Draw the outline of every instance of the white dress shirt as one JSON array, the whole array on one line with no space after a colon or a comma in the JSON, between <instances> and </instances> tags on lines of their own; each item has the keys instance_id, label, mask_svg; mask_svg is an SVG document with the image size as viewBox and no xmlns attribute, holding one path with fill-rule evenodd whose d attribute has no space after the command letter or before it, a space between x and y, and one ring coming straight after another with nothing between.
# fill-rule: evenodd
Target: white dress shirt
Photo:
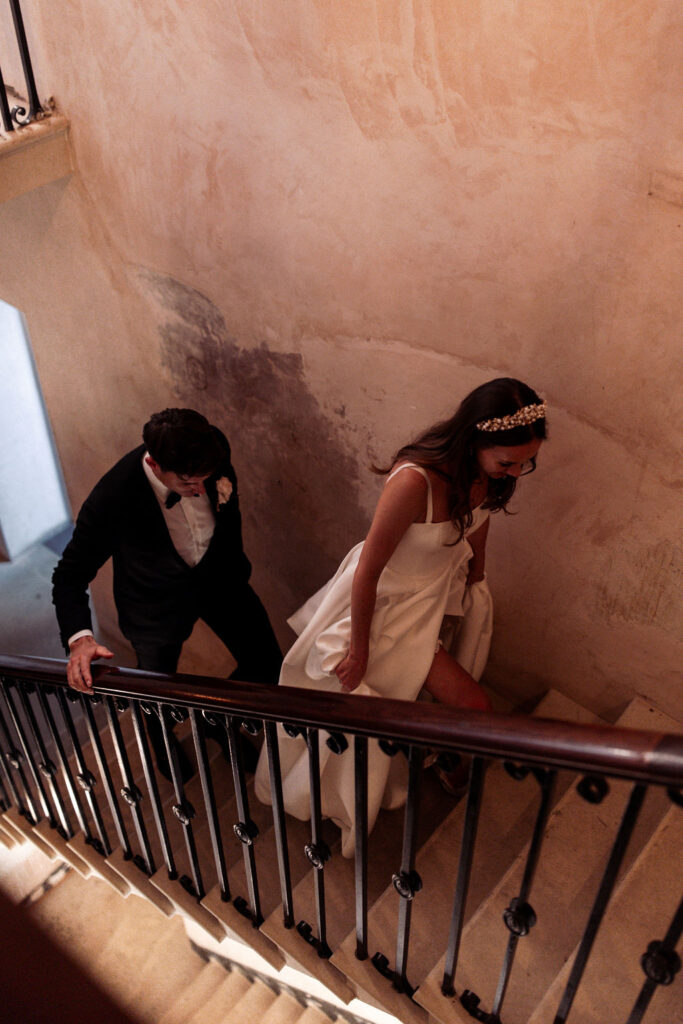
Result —
<instances>
[{"instance_id":1,"label":"white dress shirt","mask_svg":"<svg viewBox=\"0 0 683 1024\"><path fill-rule=\"evenodd\" d=\"M148 453L143 456L143 469L158 501L173 544L180 557L190 566L196 566L207 550L215 528L215 516L207 494L183 497L170 509L166 507L166 500L171 491L156 476L146 460Z\"/></svg>"},{"instance_id":2,"label":"white dress shirt","mask_svg":"<svg viewBox=\"0 0 683 1024\"><path fill-rule=\"evenodd\" d=\"M166 507L166 500L171 491L156 476L146 460L149 453L145 452L142 461L143 470L158 501L173 545L180 557L191 567L196 566L208 549L215 527L215 515L207 494L183 497L170 509ZM92 630L84 629L71 636L68 641L69 646L82 636L93 636Z\"/></svg>"}]
</instances>

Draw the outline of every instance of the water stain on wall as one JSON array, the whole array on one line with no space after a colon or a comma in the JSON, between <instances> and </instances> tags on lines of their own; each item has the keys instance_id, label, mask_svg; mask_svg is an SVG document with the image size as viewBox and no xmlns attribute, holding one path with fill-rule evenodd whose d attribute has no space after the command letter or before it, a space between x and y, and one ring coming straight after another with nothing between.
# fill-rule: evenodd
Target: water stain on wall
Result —
<instances>
[{"instance_id":1,"label":"water stain on wall","mask_svg":"<svg viewBox=\"0 0 683 1024\"><path fill-rule=\"evenodd\" d=\"M261 593L273 617L290 613L331 575L343 554L366 533L369 521L358 500L358 463L345 447L337 425L324 415L306 383L301 354L273 352L264 345L249 349L241 347L231 333L219 308L201 293L171 278L144 269L139 273L146 290L161 306L162 361L172 375L178 402L198 409L225 432L230 441L238 477L247 551L262 580L266 576L271 593Z\"/></svg>"}]
</instances>

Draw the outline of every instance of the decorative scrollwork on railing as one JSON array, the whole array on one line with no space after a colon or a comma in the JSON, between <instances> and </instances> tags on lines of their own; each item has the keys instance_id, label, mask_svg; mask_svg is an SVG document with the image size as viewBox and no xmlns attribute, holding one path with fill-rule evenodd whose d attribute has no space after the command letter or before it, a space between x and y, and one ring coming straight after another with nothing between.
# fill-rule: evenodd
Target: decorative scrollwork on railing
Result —
<instances>
[{"instance_id":1,"label":"decorative scrollwork on railing","mask_svg":"<svg viewBox=\"0 0 683 1024\"><path fill-rule=\"evenodd\" d=\"M23 127L31 123L33 119L25 107L17 105L11 108L10 115L15 124L19 127Z\"/></svg>"},{"instance_id":2,"label":"decorative scrollwork on railing","mask_svg":"<svg viewBox=\"0 0 683 1024\"><path fill-rule=\"evenodd\" d=\"M480 997L470 990L465 990L460 997L461 1004L470 1016L484 1024L500 1024L500 1018L496 1015L480 1009Z\"/></svg>"},{"instance_id":3,"label":"decorative scrollwork on railing","mask_svg":"<svg viewBox=\"0 0 683 1024\"><path fill-rule=\"evenodd\" d=\"M241 722L242 729L249 735L256 736L260 735L263 730L263 724L260 720L254 719L243 719Z\"/></svg>"},{"instance_id":4,"label":"decorative scrollwork on railing","mask_svg":"<svg viewBox=\"0 0 683 1024\"><path fill-rule=\"evenodd\" d=\"M88 770L78 774L76 777L80 787L87 792L91 792L96 785L97 781L93 773Z\"/></svg>"},{"instance_id":5,"label":"decorative scrollwork on railing","mask_svg":"<svg viewBox=\"0 0 683 1024\"><path fill-rule=\"evenodd\" d=\"M305 736L305 729L301 727L296 726L292 724L283 722L282 724L284 732L291 738L295 738L299 736Z\"/></svg>"},{"instance_id":6,"label":"decorative scrollwork on railing","mask_svg":"<svg viewBox=\"0 0 683 1024\"><path fill-rule=\"evenodd\" d=\"M13 769L18 770L22 766L24 759L23 754L16 748L11 748L6 754L6 760Z\"/></svg>"},{"instance_id":7,"label":"decorative scrollwork on railing","mask_svg":"<svg viewBox=\"0 0 683 1024\"><path fill-rule=\"evenodd\" d=\"M175 816L180 823L185 827L189 826L196 813L192 804L189 801L185 800L183 802L173 805L172 809Z\"/></svg>"},{"instance_id":8,"label":"decorative scrollwork on railing","mask_svg":"<svg viewBox=\"0 0 683 1024\"><path fill-rule=\"evenodd\" d=\"M325 864L331 858L331 851L325 842L321 840L317 843L306 844L304 851L307 858L314 868L319 871L323 869Z\"/></svg>"},{"instance_id":9,"label":"decorative scrollwork on railing","mask_svg":"<svg viewBox=\"0 0 683 1024\"><path fill-rule=\"evenodd\" d=\"M522 902L516 897L511 900L509 905L503 913L503 919L506 926L511 933L519 937L526 936L537 921L536 913L528 902Z\"/></svg>"},{"instance_id":10,"label":"decorative scrollwork on railing","mask_svg":"<svg viewBox=\"0 0 683 1024\"><path fill-rule=\"evenodd\" d=\"M181 724L187 719L188 715L186 711L172 704L169 708L169 714L174 723Z\"/></svg>"},{"instance_id":11,"label":"decorative scrollwork on railing","mask_svg":"<svg viewBox=\"0 0 683 1024\"><path fill-rule=\"evenodd\" d=\"M56 764L48 759L38 764L38 769L43 778L47 780L54 778L57 772Z\"/></svg>"},{"instance_id":12,"label":"decorative scrollwork on railing","mask_svg":"<svg viewBox=\"0 0 683 1024\"><path fill-rule=\"evenodd\" d=\"M587 775L579 781L576 787L577 791L582 798L588 802L596 805L601 803L605 798L609 792L609 785L604 777L597 775Z\"/></svg>"},{"instance_id":13,"label":"decorative scrollwork on railing","mask_svg":"<svg viewBox=\"0 0 683 1024\"><path fill-rule=\"evenodd\" d=\"M132 807L138 805L142 799L142 793L134 784L129 787L127 786L120 789L120 794L127 804Z\"/></svg>"},{"instance_id":14,"label":"decorative scrollwork on railing","mask_svg":"<svg viewBox=\"0 0 683 1024\"><path fill-rule=\"evenodd\" d=\"M331 957L332 951L327 942L322 942L315 936L311 925L302 920L296 925L296 929L300 936L310 945L315 948L320 958L325 959Z\"/></svg>"},{"instance_id":15,"label":"decorative scrollwork on railing","mask_svg":"<svg viewBox=\"0 0 683 1024\"><path fill-rule=\"evenodd\" d=\"M666 948L661 940L653 940L648 946L640 961L643 970L648 978L657 985L666 986L670 985L681 968L681 958L675 950Z\"/></svg>"},{"instance_id":16,"label":"decorative scrollwork on railing","mask_svg":"<svg viewBox=\"0 0 683 1024\"><path fill-rule=\"evenodd\" d=\"M421 877L418 872L414 870L410 872L399 872L392 875L392 883L396 891L400 897L408 901L412 901L417 894L422 888L423 883Z\"/></svg>"},{"instance_id":17,"label":"decorative scrollwork on railing","mask_svg":"<svg viewBox=\"0 0 683 1024\"><path fill-rule=\"evenodd\" d=\"M259 834L259 830L253 819L245 822L240 821L233 825L233 831L240 842L247 846L252 846Z\"/></svg>"},{"instance_id":18,"label":"decorative scrollwork on railing","mask_svg":"<svg viewBox=\"0 0 683 1024\"><path fill-rule=\"evenodd\" d=\"M329 734L326 744L331 751L336 754L342 754L348 747L348 741L343 733L334 732Z\"/></svg>"}]
</instances>

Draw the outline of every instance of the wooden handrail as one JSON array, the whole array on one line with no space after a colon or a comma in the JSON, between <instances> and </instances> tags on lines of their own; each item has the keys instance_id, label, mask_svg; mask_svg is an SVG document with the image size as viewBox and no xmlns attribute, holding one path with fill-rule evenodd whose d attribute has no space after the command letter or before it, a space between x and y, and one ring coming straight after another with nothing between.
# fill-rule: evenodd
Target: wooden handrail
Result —
<instances>
[{"instance_id":1,"label":"wooden handrail","mask_svg":"<svg viewBox=\"0 0 683 1024\"><path fill-rule=\"evenodd\" d=\"M96 694L164 701L183 707L192 706L247 718L264 719L422 745L438 749L463 751L527 764L621 777L680 789L683 785L683 736L604 725L587 725L533 717L452 709L441 704L386 699L297 688L225 681L214 677L181 674L169 675L125 668L92 665ZM66 687L66 661L19 656L0 656L0 675Z\"/></svg>"}]
</instances>

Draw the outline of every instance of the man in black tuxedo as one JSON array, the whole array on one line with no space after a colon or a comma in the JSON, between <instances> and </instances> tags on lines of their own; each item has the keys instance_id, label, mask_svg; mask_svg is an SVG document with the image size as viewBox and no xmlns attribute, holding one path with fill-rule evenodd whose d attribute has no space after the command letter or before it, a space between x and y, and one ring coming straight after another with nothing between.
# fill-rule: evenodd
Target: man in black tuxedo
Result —
<instances>
[{"instance_id":1,"label":"man in black tuxedo","mask_svg":"<svg viewBox=\"0 0 683 1024\"><path fill-rule=\"evenodd\" d=\"M251 566L243 550L236 476L230 460L230 446L221 431L192 409L168 409L153 415L143 430L143 444L123 457L97 484L81 508L72 538L53 574L53 594L62 640L69 654L67 673L70 686L85 693L92 692L91 661L114 656L93 635L87 587L107 559L113 557L115 602L122 631L136 651L139 669L174 673L183 644L201 617L226 645L238 663L232 677L241 681L277 684L282 656L266 612L248 582ZM161 772L169 773L159 721L149 716L150 736Z\"/></svg>"}]
</instances>

